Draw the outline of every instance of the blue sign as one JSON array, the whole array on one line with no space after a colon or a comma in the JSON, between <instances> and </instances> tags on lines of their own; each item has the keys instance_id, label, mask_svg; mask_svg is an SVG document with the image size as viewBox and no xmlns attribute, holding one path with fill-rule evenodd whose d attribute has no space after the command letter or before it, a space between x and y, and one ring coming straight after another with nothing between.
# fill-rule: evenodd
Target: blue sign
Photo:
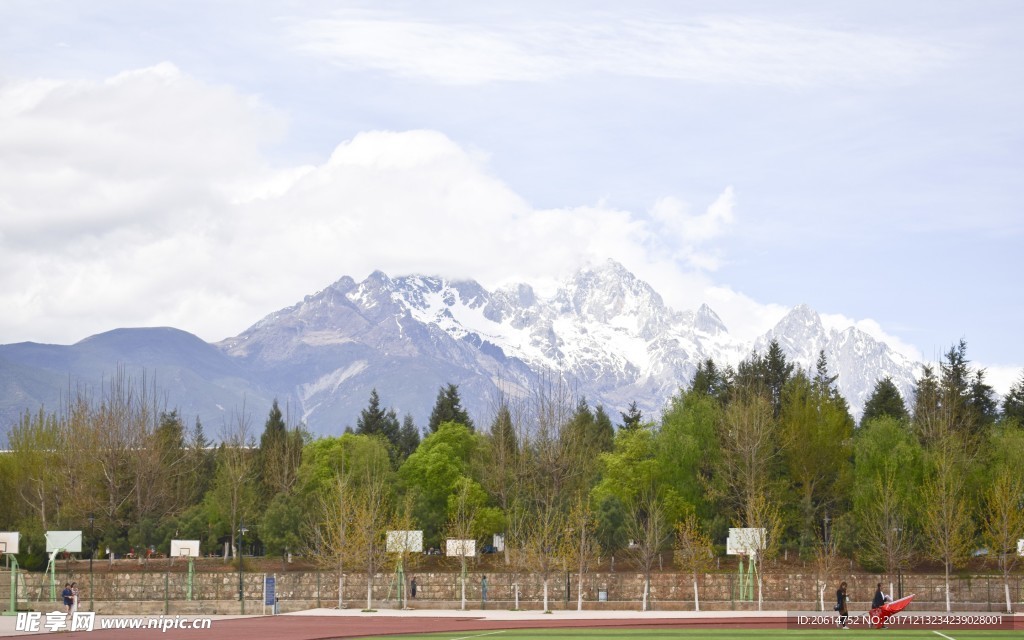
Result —
<instances>
[{"instance_id":1,"label":"blue sign","mask_svg":"<svg viewBox=\"0 0 1024 640\"><path fill-rule=\"evenodd\" d=\"M275 605L276 578L272 576L266 576L265 579L264 591L265 595L265 605Z\"/></svg>"}]
</instances>

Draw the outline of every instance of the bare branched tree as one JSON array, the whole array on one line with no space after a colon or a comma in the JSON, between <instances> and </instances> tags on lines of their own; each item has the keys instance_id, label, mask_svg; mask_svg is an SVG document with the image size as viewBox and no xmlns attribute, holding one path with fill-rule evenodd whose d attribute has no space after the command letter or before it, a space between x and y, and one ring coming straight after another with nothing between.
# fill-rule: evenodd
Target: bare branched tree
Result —
<instances>
[{"instance_id":1,"label":"bare branched tree","mask_svg":"<svg viewBox=\"0 0 1024 640\"><path fill-rule=\"evenodd\" d=\"M597 562L600 552L595 533L597 525L597 519L587 499L586 495L581 493L573 505L566 522L566 535L563 541L563 550L562 555L568 567L575 567L577 574L577 610L582 612L584 578L591 565Z\"/></svg>"},{"instance_id":2,"label":"bare branched tree","mask_svg":"<svg viewBox=\"0 0 1024 640\"><path fill-rule=\"evenodd\" d=\"M667 523L663 509L654 490L642 492L632 503L626 525L627 534L630 539L627 552L644 574L644 583L642 597L642 611L649 610L650 589L652 569L660 554L671 539L672 531Z\"/></svg>"},{"instance_id":3,"label":"bare branched tree","mask_svg":"<svg viewBox=\"0 0 1024 640\"><path fill-rule=\"evenodd\" d=\"M973 522L968 508L962 468L956 463L961 448L955 433L950 433L933 446L933 470L925 482L922 493L922 522L926 552L933 558L943 563L945 572L945 588L946 612L951 611L950 574L952 566L967 559L973 542Z\"/></svg>"},{"instance_id":4,"label":"bare branched tree","mask_svg":"<svg viewBox=\"0 0 1024 640\"><path fill-rule=\"evenodd\" d=\"M998 566L1003 578L1007 613L1012 613L1013 609L1010 588L1010 577L1018 558L1016 547L1019 540L1024 538L1024 480L1019 469L1002 467L984 493L984 538L995 556Z\"/></svg>"},{"instance_id":5,"label":"bare branched tree","mask_svg":"<svg viewBox=\"0 0 1024 640\"><path fill-rule=\"evenodd\" d=\"M700 612L699 587L699 576L709 569L714 555L712 540L702 529L696 514L691 512L681 521L676 524L676 532L675 559L680 569L691 574L694 597L695 610Z\"/></svg>"}]
</instances>

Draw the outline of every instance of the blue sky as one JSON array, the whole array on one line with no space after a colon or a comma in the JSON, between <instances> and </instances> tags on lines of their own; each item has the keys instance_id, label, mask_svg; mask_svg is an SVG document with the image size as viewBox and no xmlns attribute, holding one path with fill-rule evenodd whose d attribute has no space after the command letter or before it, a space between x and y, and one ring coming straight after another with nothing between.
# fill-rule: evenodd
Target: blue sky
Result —
<instances>
[{"instance_id":1,"label":"blue sky","mask_svg":"<svg viewBox=\"0 0 1024 640\"><path fill-rule=\"evenodd\" d=\"M855 322L918 358L934 359L961 337L998 387L1006 388L1024 366L1024 341L1020 340L1024 108L1024 9L1014 2L777 2L565 3L59 2L13 0L0 4L0 305L0 343L27 340L68 343L116 326L173 325L217 341L347 274L360 279L374 269L476 278L489 287L515 281L552 282L586 263L615 258L652 284L678 309L709 303L736 334L751 336L765 330L791 306L806 302L834 323Z\"/></svg>"}]
</instances>

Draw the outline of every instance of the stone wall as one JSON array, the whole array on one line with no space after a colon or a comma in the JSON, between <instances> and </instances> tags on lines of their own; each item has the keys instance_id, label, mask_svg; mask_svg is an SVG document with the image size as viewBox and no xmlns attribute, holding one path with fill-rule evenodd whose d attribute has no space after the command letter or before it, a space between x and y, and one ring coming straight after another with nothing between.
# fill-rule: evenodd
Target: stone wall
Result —
<instances>
[{"instance_id":1,"label":"stone wall","mask_svg":"<svg viewBox=\"0 0 1024 640\"><path fill-rule=\"evenodd\" d=\"M92 598L99 612L131 603L172 613L238 612L239 574L228 572L197 572L193 577L192 602L187 601L188 575L182 572L112 572L93 575ZM317 607L335 607L338 603L338 575L330 572L290 572L277 574L277 593L285 611ZM639 609L643 585L642 574L618 572L586 574L583 585L585 609ZM819 610L819 586L813 573L769 573L763 577L763 608L781 610ZM977 575L956 577L952 582L952 601L955 610L998 611L1005 609L1002 579L998 576ZM488 606L511 609L515 586L519 588L521 608L540 608L543 595L543 581L535 574L488 573ZM450 608L460 606L461 589L459 573L409 571L405 579L417 578L418 591L414 606L421 608ZM700 595L702 610L756 609L757 591L754 587L754 602L737 601L738 577L736 573L708 573L700 577ZM673 573L652 574L651 605L655 610L693 609L693 590L690 576ZM942 575L904 575L902 594L917 593L916 610L945 610L944 580ZM548 583L549 605L555 608L575 608L577 592L576 575L561 573L551 576ZM50 603L50 582L48 574L20 572L19 602ZM848 582L852 611L867 610L879 576L868 574L852 574L841 577ZM372 593L375 607L397 607L398 587L394 573L377 575ZM262 609L263 574L246 572L243 576L247 611L258 612ZM345 577L344 600L348 607L366 606L366 577L356 574ZM78 581L84 602L90 600L89 573L58 573L57 596L65 581ZM481 572L467 574L467 606L481 607ZM1024 597L1024 580L1019 574L1011 579L1011 597L1019 608ZM8 609L9 574L0 574L0 610ZM825 609L831 611L836 585L828 584L825 590Z\"/></svg>"}]
</instances>

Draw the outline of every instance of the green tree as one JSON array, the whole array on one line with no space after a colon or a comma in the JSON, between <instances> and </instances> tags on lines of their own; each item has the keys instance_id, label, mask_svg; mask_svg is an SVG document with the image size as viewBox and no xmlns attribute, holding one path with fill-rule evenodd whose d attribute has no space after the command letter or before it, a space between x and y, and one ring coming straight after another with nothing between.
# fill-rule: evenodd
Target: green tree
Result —
<instances>
[{"instance_id":1,"label":"green tree","mask_svg":"<svg viewBox=\"0 0 1024 640\"><path fill-rule=\"evenodd\" d=\"M691 512L676 525L675 560L681 571L689 573L692 579L694 597L695 611L700 611L699 586L699 576L709 569L714 557L714 551L711 539L702 529L697 515Z\"/></svg>"},{"instance_id":2,"label":"green tree","mask_svg":"<svg viewBox=\"0 0 1024 640\"><path fill-rule=\"evenodd\" d=\"M300 549L303 545L306 538L304 531L309 513L302 498L288 493L278 493L271 501L264 512L260 528L260 537L266 546L267 555L285 555L287 552Z\"/></svg>"},{"instance_id":3,"label":"green tree","mask_svg":"<svg viewBox=\"0 0 1024 640\"><path fill-rule=\"evenodd\" d=\"M595 410L592 437L592 441L596 449L601 452L607 452L612 450L614 440L615 432L613 423L602 405L598 405Z\"/></svg>"},{"instance_id":4,"label":"green tree","mask_svg":"<svg viewBox=\"0 0 1024 640\"><path fill-rule=\"evenodd\" d=\"M461 478L468 475L471 459L479 445L479 438L464 425L447 421L423 440L417 450L407 458L397 472L404 490L412 494L414 498L414 516L423 528L426 541L435 544L439 543L446 518L448 497L453 491Z\"/></svg>"},{"instance_id":5,"label":"green tree","mask_svg":"<svg viewBox=\"0 0 1024 640\"><path fill-rule=\"evenodd\" d=\"M922 448L904 424L892 418L884 417L871 422L857 434L854 445L854 459L853 518L856 523L855 534L857 554L864 565L873 569L883 569L891 576L907 565L914 551L915 534L913 506L917 503L922 473Z\"/></svg>"},{"instance_id":6,"label":"green tree","mask_svg":"<svg viewBox=\"0 0 1024 640\"><path fill-rule=\"evenodd\" d=\"M384 437L397 451L400 431L400 426L394 409L386 410L381 407L378 393L374 388L370 394L368 407L360 411L355 433L365 435L378 435Z\"/></svg>"},{"instance_id":7,"label":"green tree","mask_svg":"<svg viewBox=\"0 0 1024 640\"><path fill-rule=\"evenodd\" d=\"M414 421L412 415L407 413L404 418L398 437L397 445L399 461L403 461L417 449L420 443L420 432Z\"/></svg>"},{"instance_id":8,"label":"green tree","mask_svg":"<svg viewBox=\"0 0 1024 640\"><path fill-rule=\"evenodd\" d=\"M822 384L820 375L815 381L810 380L801 371L789 380L784 390L781 417L782 440L785 444L783 455L789 481L799 500L800 525L799 529L801 550L808 553L813 547L818 523L826 511L836 512L836 507L849 499L850 459L854 423L841 397L831 391L828 384Z\"/></svg>"},{"instance_id":9,"label":"green tree","mask_svg":"<svg viewBox=\"0 0 1024 640\"><path fill-rule=\"evenodd\" d=\"M304 444L304 436L299 428L289 430L276 399L274 399L260 439L258 455L258 469L262 491L262 498L269 503L276 495L290 492L296 481Z\"/></svg>"},{"instance_id":10,"label":"green tree","mask_svg":"<svg viewBox=\"0 0 1024 640\"><path fill-rule=\"evenodd\" d=\"M566 533L563 543L563 549L561 555L566 560L566 566L575 568L577 575L577 611L582 611L583 603L584 577L591 565L598 560L600 548L597 543L596 534L597 519L586 496L581 494L573 504L566 520Z\"/></svg>"},{"instance_id":11,"label":"green tree","mask_svg":"<svg viewBox=\"0 0 1024 640\"><path fill-rule=\"evenodd\" d=\"M429 429L431 433L436 432L443 423L450 422L461 424L473 431L474 425L467 412L462 407L457 385L450 383L440 389L429 419Z\"/></svg>"},{"instance_id":12,"label":"green tree","mask_svg":"<svg viewBox=\"0 0 1024 640\"><path fill-rule=\"evenodd\" d=\"M943 410L942 397L939 380L935 375L934 369L929 365L923 365L922 374L915 387L914 394L913 425L919 439L923 443L929 443L941 437L946 433L947 427Z\"/></svg>"},{"instance_id":13,"label":"green tree","mask_svg":"<svg viewBox=\"0 0 1024 640\"><path fill-rule=\"evenodd\" d=\"M723 488L716 485L715 470L721 459L721 449L717 437L717 426L722 417L722 407L713 396L693 390L676 394L662 416L660 428L656 434L655 455L661 478L667 487L673 488L682 501L695 507L700 517L710 520L717 516L711 496L720 494Z\"/></svg>"},{"instance_id":14,"label":"green tree","mask_svg":"<svg viewBox=\"0 0 1024 640\"><path fill-rule=\"evenodd\" d=\"M933 446L928 456L930 467L921 492L922 504L922 526L925 551L933 558L943 563L945 575L946 612L951 611L951 598L949 580L950 571L953 566L967 559L973 540L973 523L968 506L969 500L964 480L967 471L963 453L965 448L957 435L951 433Z\"/></svg>"},{"instance_id":15,"label":"green tree","mask_svg":"<svg viewBox=\"0 0 1024 640\"><path fill-rule=\"evenodd\" d=\"M776 339L771 340L764 361L767 386L773 406L773 415L777 418L781 412L782 392L794 369L794 364L789 362Z\"/></svg>"},{"instance_id":16,"label":"green tree","mask_svg":"<svg viewBox=\"0 0 1024 640\"><path fill-rule=\"evenodd\" d=\"M880 417L887 416L900 420L909 420L909 414L901 394L890 376L887 376L876 381L875 385L871 394L865 405L860 424L863 427L869 422Z\"/></svg>"},{"instance_id":17,"label":"green tree","mask_svg":"<svg viewBox=\"0 0 1024 640\"><path fill-rule=\"evenodd\" d=\"M1002 411L1004 420L1009 421L1013 421L1019 426L1024 426L1024 372L1021 377L1013 384L1006 395L1003 399Z\"/></svg>"},{"instance_id":18,"label":"green tree","mask_svg":"<svg viewBox=\"0 0 1024 640\"><path fill-rule=\"evenodd\" d=\"M713 359L709 358L698 363L696 372L690 386L690 390L696 393L712 397L720 401L726 401L730 384L729 371L719 369Z\"/></svg>"},{"instance_id":19,"label":"green tree","mask_svg":"<svg viewBox=\"0 0 1024 640\"><path fill-rule=\"evenodd\" d=\"M738 394L725 409L719 425L719 438L721 453L716 471L727 504L735 515L734 519L740 526L757 527L759 505L763 502L772 503L776 485L778 467L781 463L780 434L772 413L772 404L769 396L738 389Z\"/></svg>"},{"instance_id":20,"label":"green tree","mask_svg":"<svg viewBox=\"0 0 1024 640\"><path fill-rule=\"evenodd\" d=\"M622 423L621 428L625 430L634 429L638 427L642 424L643 420L642 412L638 407L636 401L632 401L627 411L628 412L620 412L622 419Z\"/></svg>"},{"instance_id":21,"label":"green tree","mask_svg":"<svg viewBox=\"0 0 1024 640\"><path fill-rule=\"evenodd\" d=\"M1013 600L1011 596L1010 585L1011 575L1018 558L1015 547L1017 541L1024 538L1024 509L1021 509L1021 496L1024 496L1024 480L1018 470L1001 466L994 475L994 479L986 486L983 497L984 512L983 521L983 535L988 547L992 549L997 560L997 565L1003 578L1006 609L1007 613L1013 613Z\"/></svg>"}]
</instances>

